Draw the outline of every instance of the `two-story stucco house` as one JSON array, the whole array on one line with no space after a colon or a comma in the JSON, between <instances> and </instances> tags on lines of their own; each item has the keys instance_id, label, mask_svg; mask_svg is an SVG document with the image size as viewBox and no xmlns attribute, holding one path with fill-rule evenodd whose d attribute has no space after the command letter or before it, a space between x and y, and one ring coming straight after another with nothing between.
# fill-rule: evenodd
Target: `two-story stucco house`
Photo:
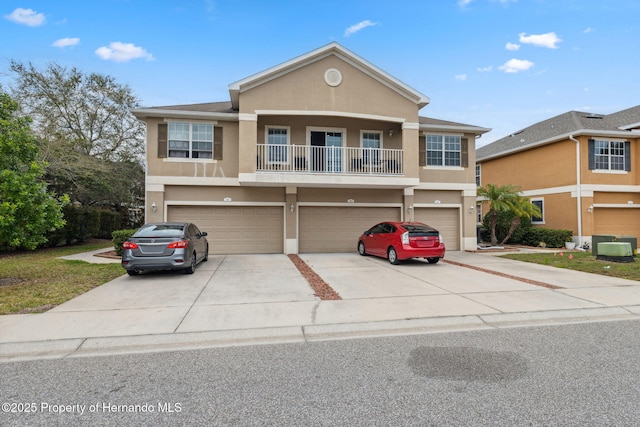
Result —
<instances>
[{"instance_id":1,"label":"two-story stucco house","mask_svg":"<svg viewBox=\"0 0 640 427\"><path fill-rule=\"evenodd\" d=\"M542 217L533 219L534 226L573 230L574 240L579 246L591 242L591 237L598 234L635 236L640 238L640 105L608 115L571 111L538 123L478 149L476 155L479 186L491 183L499 185L508 184L519 185L527 196L542 209Z\"/></svg>"},{"instance_id":2,"label":"two-story stucco house","mask_svg":"<svg viewBox=\"0 0 640 427\"><path fill-rule=\"evenodd\" d=\"M212 253L272 253L355 252L358 236L366 229L383 220L417 220L440 229L449 250L476 249L475 184L475 139L490 129L421 117L418 111L429 103L429 98L338 44L333 43L229 85L230 101L136 109L133 113L147 125L146 221L192 221L208 233Z\"/></svg>"}]
</instances>

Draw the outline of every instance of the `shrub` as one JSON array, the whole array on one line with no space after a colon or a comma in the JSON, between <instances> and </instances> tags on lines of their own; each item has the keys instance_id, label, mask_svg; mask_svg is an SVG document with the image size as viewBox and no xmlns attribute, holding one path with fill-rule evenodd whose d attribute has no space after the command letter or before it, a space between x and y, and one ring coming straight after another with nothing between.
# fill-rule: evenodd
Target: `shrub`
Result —
<instances>
[{"instance_id":1,"label":"shrub","mask_svg":"<svg viewBox=\"0 0 640 427\"><path fill-rule=\"evenodd\" d=\"M126 230L117 230L112 232L113 245L116 251L117 255L122 256L123 250L122 246L124 242L128 240L138 229L128 229Z\"/></svg>"},{"instance_id":2,"label":"shrub","mask_svg":"<svg viewBox=\"0 0 640 427\"><path fill-rule=\"evenodd\" d=\"M529 246L538 246L542 243L544 243L546 247L553 248L560 248L564 246L564 243L571 240L573 233L571 230L561 230L542 228L531 228L524 236L522 243Z\"/></svg>"},{"instance_id":3,"label":"shrub","mask_svg":"<svg viewBox=\"0 0 640 427\"><path fill-rule=\"evenodd\" d=\"M511 225L512 220L514 216L514 212L500 212L498 215L498 220L496 226L496 234L498 243L502 241L507 234ZM531 220L526 217L520 217L521 222L506 243L521 243L525 235L532 227ZM489 214L486 214L483 218L483 226L480 230L480 237L482 241L486 242L490 241L491 230L489 222Z\"/></svg>"}]
</instances>

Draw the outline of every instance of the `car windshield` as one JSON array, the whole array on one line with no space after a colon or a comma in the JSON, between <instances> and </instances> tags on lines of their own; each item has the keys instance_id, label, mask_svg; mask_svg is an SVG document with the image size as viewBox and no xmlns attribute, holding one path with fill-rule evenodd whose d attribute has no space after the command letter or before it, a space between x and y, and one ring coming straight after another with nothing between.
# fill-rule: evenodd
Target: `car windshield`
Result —
<instances>
[{"instance_id":1,"label":"car windshield","mask_svg":"<svg viewBox=\"0 0 640 427\"><path fill-rule=\"evenodd\" d=\"M184 226L180 224L150 224L152 225L145 226L139 230L135 234L136 237L178 237L182 235Z\"/></svg>"}]
</instances>

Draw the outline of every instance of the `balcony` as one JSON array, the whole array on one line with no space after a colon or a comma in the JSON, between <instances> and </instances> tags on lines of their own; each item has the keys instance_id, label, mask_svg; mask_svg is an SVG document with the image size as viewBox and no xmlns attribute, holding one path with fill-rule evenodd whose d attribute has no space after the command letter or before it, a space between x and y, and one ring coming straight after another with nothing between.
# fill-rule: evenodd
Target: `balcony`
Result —
<instances>
[{"instance_id":1,"label":"balcony","mask_svg":"<svg viewBox=\"0 0 640 427\"><path fill-rule=\"evenodd\" d=\"M403 150L399 149L360 148L331 146L289 145L279 145L257 144L257 173L272 173L313 174L383 176L403 176Z\"/></svg>"}]
</instances>

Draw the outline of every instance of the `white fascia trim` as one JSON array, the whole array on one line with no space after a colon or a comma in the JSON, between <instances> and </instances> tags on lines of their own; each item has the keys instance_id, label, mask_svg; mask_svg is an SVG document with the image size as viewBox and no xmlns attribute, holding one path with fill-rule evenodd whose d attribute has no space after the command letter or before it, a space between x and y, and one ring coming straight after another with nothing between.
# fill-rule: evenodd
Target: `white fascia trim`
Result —
<instances>
[{"instance_id":1,"label":"white fascia trim","mask_svg":"<svg viewBox=\"0 0 640 427\"><path fill-rule=\"evenodd\" d=\"M457 183L435 182L431 182L427 183L422 183L415 187L415 190L444 190L467 191L473 191L474 195L477 187L476 187L475 183Z\"/></svg>"},{"instance_id":2,"label":"white fascia trim","mask_svg":"<svg viewBox=\"0 0 640 427\"><path fill-rule=\"evenodd\" d=\"M147 187L155 185L164 185L199 186L240 186L239 182L237 178L207 177L196 177L174 176L147 176L145 183Z\"/></svg>"},{"instance_id":3,"label":"white fascia trim","mask_svg":"<svg viewBox=\"0 0 640 427\"><path fill-rule=\"evenodd\" d=\"M632 208L640 208L640 204L612 204L594 203L592 206L595 208L625 208L623 209Z\"/></svg>"},{"instance_id":4,"label":"white fascia trim","mask_svg":"<svg viewBox=\"0 0 640 427\"><path fill-rule=\"evenodd\" d=\"M462 208L462 204L450 203L414 203L413 205L414 209L417 208Z\"/></svg>"},{"instance_id":5,"label":"white fascia trim","mask_svg":"<svg viewBox=\"0 0 640 427\"><path fill-rule=\"evenodd\" d=\"M419 130L420 126L419 123L413 122L404 122L402 126L402 129L405 130Z\"/></svg>"},{"instance_id":6,"label":"white fascia trim","mask_svg":"<svg viewBox=\"0 0 640 427\"><path fill-rule=\"evenodd\" d=\"M234 202L234 201L227 202L223 201L195 201L173 200L168 200L164 202L165 208L169 206L219 206L246 206L285 207L287 203L283 202L263 202L241 201Z\"/></svg>"},{"instance_id":7,"label":"white fascia trim","mask_svg":"<svg viewBox=\"0 0 640 427\"><path fill-rule=\"evenodd\" d=\"M575 137L587 135L587 136L612 137L619 137L627 139L630 136L635 137L636 135L627 131L606 131L590 129L581 129L552 137L547 139L524 145L508 150L507 150L484 157L477 157L475 161L480 162L490 160L496 158L502 157L519 152L524 151L541 146L570 139L570 137Z\"/></svg>"},{"instance_id":8,"label":"white fascia trim","mask_svg":"<svg viewBox=\"0 0 640 427\"><path fill-rule=\"evenodd\" d=\"M355 202L298 202L297 205L301 207L360 207L385 207L398 208L403 209L403 203L359 203Z\"/></svg>"},{"instance_id":9,"label":"white fascia trim","mask_svg":"<svg viewBox=\"0 0 640 427\"><path fill-rule=\"evenodd\" d=\"M214 120L231 121L238 121L238 113L201 112L163 109L138 109L132 110L132 114L136 117L141 119L151 117L186 119Z\"/></svg>"},{"instance_id":10,"label":"white fascia trim","mask_svg":"<svg viewBox=\"0 0 640 427\"><path fill-rule=\"evenodd\" d=\"M378 81L387 87L419 105L421 107L427 105L430 101L429 97L419 92L387 73L335 42L329 44L258 73L230 84L229 89L232 99L236 98L236 94L250 89L304 67L311 63L321 60L332 55L335 55L347 63Z\"/></svg>"},{"instance_id":11,"label":"white fascia trim","mask_svg":"<svg viewBox=\"0 0 640 427\"><path fill-rule=\"evenodd\" d=\"M586 190L593 192L636 192L640 193L640 185L615 185L593 184L582 184L583 191Z\"/></svg>"},{"instance_id":12,"label":"white fascia trim","mask_svg":"<svg viewBox=\"0 0 640 427\"><path fill-rule=\"evenodd\" d=\"M238 120L241 121L252 121L257 122L258 120L258 116L257 114L245 113L239 113L238 116Z\"/></svg>"},{"instance_id":13,"label":"white fascia trim","mask_svg":"<svg viewBox=\"0 0 640 427\"><path fill-rule=\"evenodd\" d=\"M454 132L463 132L478 134L483 134L488 132L492 130L491 128L485 128L474 126L468 126L462 125L458 126L454 125L423 124L420 124L420 130L427 132L428 131Z\"/></svg>"},{"instance_id":14,"label":"white fascia trim","mask_svg":"<svg viewBox=\"0 0 640 427\"><path fill-rule=\"evenodd\" d=\"M348 112L332 111L328 111L288 110L255 110L257 115L277 115L300 116L320 116L343 117L382 121L386 121L400 123L404 123L406 119L395 117Z\"/></svg>"}]
</instances>

